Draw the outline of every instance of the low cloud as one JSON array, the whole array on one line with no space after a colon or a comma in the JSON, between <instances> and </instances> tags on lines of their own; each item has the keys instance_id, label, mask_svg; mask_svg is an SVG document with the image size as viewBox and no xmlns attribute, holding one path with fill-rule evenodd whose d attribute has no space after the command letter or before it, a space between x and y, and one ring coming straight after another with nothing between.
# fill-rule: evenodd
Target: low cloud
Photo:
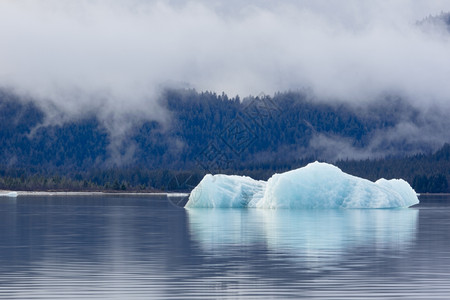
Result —
<instances>
[{"instance_id":1,"label":"low cloud","mask_svg":"<svg viewBox=\"0 0 450 300\"><path fill-rule=\"evenodd\" d=\"M347 101L360 104L372 101L384 93L394 93L407 99L421 110L434 106L449 112L450 88L448 81L450 74L450 35L444 30L422 31L415 22L426 16L450 9L447 1L402 0L394 1L263 1L141 1L27 0L21 1L5 0L0 2L0 86L31 97L47 112L48 122L61 122L90 113L97 115L113 137L118 140L140 120L155 120L161 123L170 121L170 116L158 101L162 90L168 87L185 87L222 92L243 97L254 94L311 88L319 99L330 101Z\"/></svg>"},{"instance_id":2,"label":"low cloud","mask_svg":"<svg viewBox=\"0 0 450 300\"><path fill-rule=\"evenodd\" d=\"M355 159L382 158L388 156L395 157L420 153L429 153L436 150L442 146L443 142L448 142L448 130L450 127L450 120L446 112L434 109L430 109L425 111L420 111L414 120L408 119L401 120L393 126L382 130L378 129L368 134L366 145L358 145L354 139L325 133L315 133L311 139L307 148L303 150L307 157L314 157L331 161L350 159Z\"/></svg>"}]
</instances>

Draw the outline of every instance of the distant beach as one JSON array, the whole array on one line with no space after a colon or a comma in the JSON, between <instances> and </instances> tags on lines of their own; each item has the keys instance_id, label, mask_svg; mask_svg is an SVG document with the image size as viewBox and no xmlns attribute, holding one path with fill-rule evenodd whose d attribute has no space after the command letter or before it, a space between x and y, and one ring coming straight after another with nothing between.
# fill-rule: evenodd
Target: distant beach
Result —
<instances>
[{"instance_id":1,"label":"distant beach","mask_svg":"<svg viewBox=\"0 0 450 300\"><path fill-rule=\"evenodd\" d=\"M180 197L185 197L189 196L189 193L173 193L167 192L169 193L159 192L126 192L82 192L60 191L20 191L0 190L0 196L7 196L11 197L20 196L93 196L114 195L137 196L157 196Z\"/></svg>"}]
</instances>

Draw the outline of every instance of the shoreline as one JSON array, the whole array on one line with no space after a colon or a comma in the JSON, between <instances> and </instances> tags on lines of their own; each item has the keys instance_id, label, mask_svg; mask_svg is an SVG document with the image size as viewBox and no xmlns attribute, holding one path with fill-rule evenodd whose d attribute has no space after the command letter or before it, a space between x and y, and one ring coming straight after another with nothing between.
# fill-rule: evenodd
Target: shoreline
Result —
<instances>
[{"instance_id":1,"label":"shoreline","mask_svg":"<svg viewBox=\"0 0 450 300\"><path fill-rule=\"evenodd\" d=\"M0 197L7 197L30 196L110 196L114 195L121 196L156 196L179 197L188 197L191 193L181 192L128 192L106 191L20 191L4 190L0 190ZM450 196L450 193L417 193L417 197L423 196L427 197L434 196L443 196L445 197Z\"/></svg>"},{"instance_id":2,"label":"shoreline","mask_svg":"<svg viewBox=\"0 0 450 300\"><path fill-rule=\"evenodd\" d=\"M10 197L27 196L103 196L107 195L109 196L113 195L132 196L159 196L178 197L182 197L189 196L190 193L168 192L98 192L91 192L59 191L18 191L4 190L0 190L0 196Z\"/></svg>"},{"instance_id":3,"label":"shoreline","mask_svg":"<svg viewBox=\"0 0 450 300\"><path fill-rule=\"evenodd\" d=\"M450 193L420 193L417 195L430 196L450 196Z\"/></svg>"}]
</instances>

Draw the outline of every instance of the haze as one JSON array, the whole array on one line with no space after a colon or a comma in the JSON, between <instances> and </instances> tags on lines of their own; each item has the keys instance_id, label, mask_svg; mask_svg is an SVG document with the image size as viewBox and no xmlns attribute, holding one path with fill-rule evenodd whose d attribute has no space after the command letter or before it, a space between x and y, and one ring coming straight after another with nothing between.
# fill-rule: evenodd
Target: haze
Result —
<instances>
[{"instance_id":1,"label":"haze","mask_svg":"<svg viewBox=\"0 0 450 300\"><path fill-rule=\"evenodd\" d=\"M231 96L244 96L281 91L310 89L321 101L346 101L360 105L386 94L397 94L422 109L437 108L442 112L447 112L450 95L450 34L443 28L423 29L415 23L427 16L449 10L448 1L414 1L410 0L388 1L282 1L221 1L25 1L2 0L0 4L0 86L31 98L47 111L48 122L60 122L90 113L98 115L108 129L120 139L137 119L153 119L163 123L171 117L157 102L161 90L170 87L224 92Z\"/></svg>"}]
</instances>

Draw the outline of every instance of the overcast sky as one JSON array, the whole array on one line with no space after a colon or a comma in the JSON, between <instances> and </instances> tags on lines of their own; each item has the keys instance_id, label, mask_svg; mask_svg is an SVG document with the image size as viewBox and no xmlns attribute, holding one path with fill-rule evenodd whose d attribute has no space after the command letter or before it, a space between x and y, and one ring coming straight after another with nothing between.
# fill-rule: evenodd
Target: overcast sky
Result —
<instances>
[{"instance_id":1,"label":"overcast sky","mask_svg":"<svg viewBox=\"0 0 450 300\"><path fill-rule=\"evenodd\" d=\"M56 98L62 95L75 97L78 104L81 100L92 105L92 97L123 98L141 103L143 97L150 96L163 86L188 86L203 90L224 91L232 96L265 93L310 87L320 96L354 99L370 96L383 91L398 91L439 101L450 96L448 80L450 73L450 36L421 32L414 23L426 16L450 10L449 1L428 1L407 0L385 1L319 1L132 1L85 1L79 0L53 1L1 0L0 5L0 83L44 97Z\"/></svg>"},{"instance_id":2,"label":"overcast sky","mask_svg":"<svg viewBox=\"0 0 450 300\"><path fill-rule=\"evenodd\" d=\"M127 128L121 120L133 117L163 120L168 117L156 103L159 91L166 87L189 87L243 96L311 88L319 98L359 102L368 101L386 92L399 94L422 106L437 105L448 109L450 100L450 35L442 30L424 31L414 24L426 16L450 10L450 1L415 0L375 1L347 0L276 1L236 0L190 1L180 0L166 1L24 0L0 0L0 85L35 97L43 107L56 107L73 116L93 111L110 124L111 130L126 132Z\"/></svg>"}]
</instances>

